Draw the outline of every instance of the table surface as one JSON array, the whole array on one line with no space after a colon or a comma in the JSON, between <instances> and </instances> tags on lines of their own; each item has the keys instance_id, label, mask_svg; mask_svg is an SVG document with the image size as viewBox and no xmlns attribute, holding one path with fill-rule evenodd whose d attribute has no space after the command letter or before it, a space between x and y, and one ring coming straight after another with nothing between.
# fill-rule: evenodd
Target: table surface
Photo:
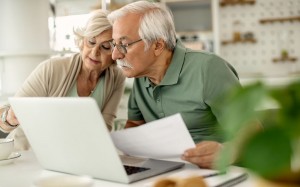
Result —
<instances>
[{"instance_id":1,"label":"table surface","mask_svg":"<svg viewBox=\"0 0 300 187\"><path fill-rule=\"evenodd\" d=\"M0 187L34 187L34 181L46 176L51 175L68 175L62 173L47 171L49 170L44 170L37 160L33 152L31 151L20 152L21 156L13 161L13 162L8 164L0 165ZM200 169L192 164L186 164L183 168L176 170L157 176L153 177L129 184L124 184L116 183L108 181L93 179L94 184L93 187L125 187L130 186L149 187L153 186L151 184L157 180L162 177L166 177L170 175L175 175L179 173L183 173L187 174L192 173L201 175L209 170ZM247 180L235 185L237 187L250 187L254 186L254 181L250 174ZM229 169L232 171L240 171L244 169L237 167L233 166ZM220 180L220 177L212 177L209 179L210 181L215 180Z\"/></svg>"}]
</instances>

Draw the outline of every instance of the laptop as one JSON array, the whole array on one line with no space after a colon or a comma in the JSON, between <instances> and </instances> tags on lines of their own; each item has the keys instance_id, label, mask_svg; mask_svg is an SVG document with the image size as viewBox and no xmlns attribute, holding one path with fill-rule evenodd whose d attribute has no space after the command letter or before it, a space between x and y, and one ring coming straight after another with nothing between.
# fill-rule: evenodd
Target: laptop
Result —
<instances>
[{"instance_id":1,"label":"laptop","mask_svg":"<svg viewBox=\"0 0 300 187\"><path fill-rule=\"evenodd\" d=\"M9 101L32 148L39 162L44 169L77 175L87 175L99 179L123 183L129 183L177 169L182 167L184 163L179 162L141 158L125 156L120 156L118 151L114 145L100 111L95 100L88 97L84 98L66 97L61 98L53 97L10 97Z\"/></svg>"}]
</instances>

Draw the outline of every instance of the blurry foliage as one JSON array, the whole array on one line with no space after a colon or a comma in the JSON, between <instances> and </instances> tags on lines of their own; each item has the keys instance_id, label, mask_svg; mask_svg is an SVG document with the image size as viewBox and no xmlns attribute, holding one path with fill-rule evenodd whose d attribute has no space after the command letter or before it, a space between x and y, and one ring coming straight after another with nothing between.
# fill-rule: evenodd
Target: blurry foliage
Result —
<instances>
[{"instance_id":1,"label":"blurry foliage","mask_svg":"<svg viewBox=\"0 0 300 187\"><path fill-rule=\"evenodd\" d=\"M277 179L291 171L291 160L293 156L300 157L300 155L294 156L294 145L299 147L300 137L300 81L297 81L285 87L275 88L268 88L260 82L233 91L224 104L222 123L224 124L223 129L227 141L234 140L233 143L228 145L221 154L218 164L219 169L224 170L229 164L230 157L233 153L231 152L232 148L238 148L238 160L241 165L261 176L268 179ZM272 115L266 111L262 111L258 112L255 110L265 98L273 98L279 105L279 109ZM262 122L264 130L260 131L250 131L251 127L257 118ZM296 179L299 183L300 177L298 172Z\"/></svg>"}]
</instances>

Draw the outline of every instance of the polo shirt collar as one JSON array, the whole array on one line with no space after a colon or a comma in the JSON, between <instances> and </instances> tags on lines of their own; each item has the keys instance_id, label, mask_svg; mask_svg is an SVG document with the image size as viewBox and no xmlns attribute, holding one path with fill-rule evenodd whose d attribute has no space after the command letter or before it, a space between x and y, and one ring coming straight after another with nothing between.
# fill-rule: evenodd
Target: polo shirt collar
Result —
<instances>
[{"instance_id":1,"label":"polo shirt collar","mask_svg":"<svg viewBox=\"0 0 300 187\"><path fill-rule=\"evenodd\" d=\"M159 85L172 85L177 83L179 79L180 73L184 63L185 53L186 53L186 49L183 45L180 40L177 39L176 44L172 58L171 62L169 66L163 79ZM151 82L147 77L144 77L145 82L145 87L150 87L152 83Z\"/></svg>"}]
</instances>

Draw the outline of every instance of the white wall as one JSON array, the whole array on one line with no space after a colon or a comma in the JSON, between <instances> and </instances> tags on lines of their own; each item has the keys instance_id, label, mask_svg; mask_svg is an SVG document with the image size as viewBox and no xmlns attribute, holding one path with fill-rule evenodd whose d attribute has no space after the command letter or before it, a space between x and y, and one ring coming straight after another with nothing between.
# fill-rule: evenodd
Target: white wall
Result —
<instances>
[{"instance_id":1,"label":"white wall","mask_svg":"<svg viewBox=\"0 0 300 187\"><path fill-rule=\"evenodd\" d=\"M0 0L0 23L1 27L0 32L0 87L0 95L13 95L21 85L32 70L42 61L49 57L50 52L49 43L49 31L48 27L49 5L49 0L44 0Z\"/></svg>"},{"instance_id":2,"label":"white wall","mask_svg":"<svg viewBox=\"0 0 300 187\"><path fill-rule=\"evenodd\" d=\"M251 5L243 5L239 4L235 5L228 5L223 7L219 7L219 37L221 41L232 40L235 27L233 23L238 20L241 24L240 31L244 33L247 32L252 32L257 43L232 43L225 45L220 45L220 55L231 63L242 77L250 77L261 76L270 77L293 76L300 76L300 55L299 51L300 45L300 26L299 21L290 21L267 23L263 24L259 21L266 19L300 17L300 0L256 0L255 4ZM291 57L297 58L296 62L287 61L273 62L273 58L280 58L282 49L286 49Z\"/></svg>"}]
</instances>

